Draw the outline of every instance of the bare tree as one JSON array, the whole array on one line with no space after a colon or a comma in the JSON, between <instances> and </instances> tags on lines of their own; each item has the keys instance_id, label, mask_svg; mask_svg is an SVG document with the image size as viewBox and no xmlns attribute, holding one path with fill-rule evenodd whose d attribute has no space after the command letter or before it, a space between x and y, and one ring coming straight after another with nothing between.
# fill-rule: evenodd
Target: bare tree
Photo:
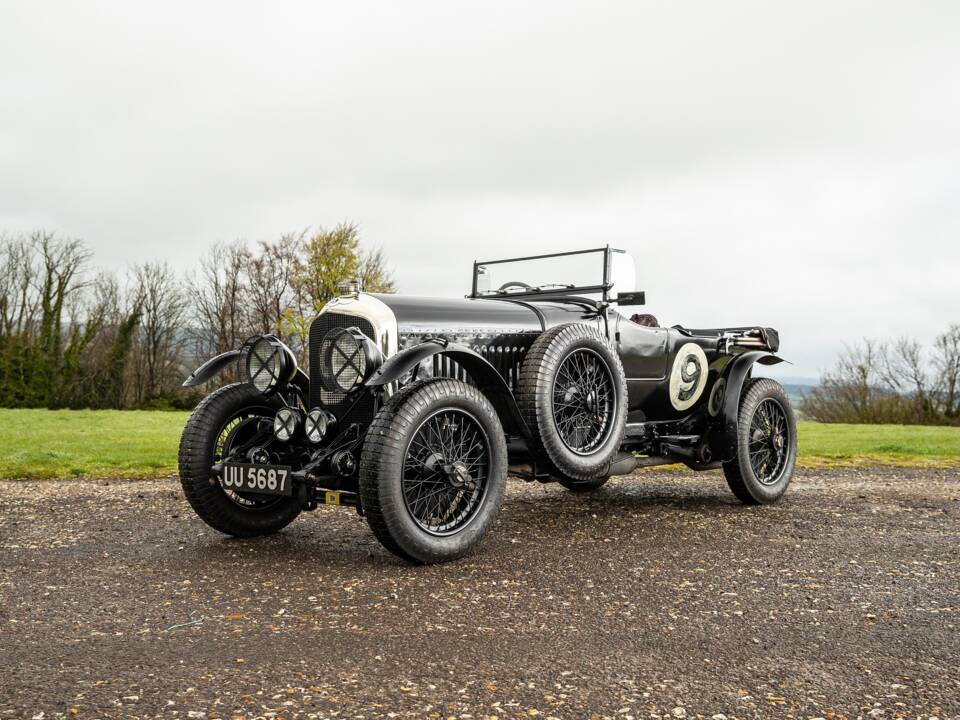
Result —
<instances>
[{"instance_id":1,"label":"bare tree","mask_svg":"<svg viewBox=\"0 0 960 720\"><path fill-rule=\"evenodd\" d=\"M83 392L87 401L93 405L98 405L94 398L96 386L104 380L107 373L117 372L117 368L106 368L106 356L115 337L117 327L121 321L122 312L121 307L123 294L118 280L115 274L110 272L100 272L93 280L88 301L90 308L87 315L102 318L100 331L87 347L83 365L81 383L85 385ZM123 368L118 370L123 376Z\"/></svg>"},{"instance_id":2,"label":"bare tree","mask_svg":"<svg viewBox=\"0 0 960 720\"><path fill-rule=\"evenodd\" d=\"M834 368L824 373L821 379L821 385L806 396L801 406L804 414L821 422L862 423L905 422L909 414L909 408L900 395L889 387L883 376L890 364L887 346L865 338L862 344L845 347L838 357Z\"/></svg>"},{"instance_id":3,"label":"bare tree","mask_svg":"<svg viewBox=\"0 0 960 720\"><path fill-rule=\"evenodd\" d=\"M249 330L248 311L249 304L247 300L249 291L245 276L245 270L249 262L249 254L245 245L238 241L231 244L221 243L214 244L201 259L199 273L190 276L188 280L189 291L193 300L193 319L199 333L201 354L225 352L236 347L251 334Z\"/></svg>"},{"instance_id":4,"label":"bare tree","mask_svg":"<svg viewBox=\"0 0 960 720\"><path fill-rule=\"evenodd\" d=\"M262 241L258 244L258 252L249 254L246 269L249 290L250 316L251 329L260 333L275 333L282 337L285 329L283 321L284 316L296 307L295 279L299 266L299 256L302 251L307 230L297 234L286 234L274 243Z\"/></svg>"},{"instance_id":5,"label":"bare tree","mask_svg":"<svg viewBox=\"0 0 960 720\"><path fill-rule=\"evenodd\" d=\"M343 223L331 230L287 234L275 241L259 243L252 252L241 242L215 244L201 259L198 270L181 283L167 264L150 263L134 268L129 286L122 286L111 274L87 275L90 252L82 241L62 238L41 230L28 236L0 236L0 404L10 406L118 407L136 405L174 390L183 372L211 355L234 349L252 334L277 333L301 356L305 353L308 329L319 308L339 293L340 282L359 278L368 291L391 292L396 288L383 250L363 251L356 225ZM193 348L184 346L192 336Z\"/></svg>"},{"instance_id":6,"label":"bare tree","mask_svg":"<svg viewBox=\"0 0 960 720\"><path fill-rule=\"evenodd\" d=\"M140 297L136 287L124 292L114 274L102 273L96 280L94 286L94 303L101 307L105 316L103 329L88 351L85 372L85 406L118 409L135 405L141 394L138 386L140 374L131 361L141 315Z\"/></svg>"},{"instance_id":7,"label":"bare tree","mask_svg":"<svg viewBox=\"0 0 960 720\"><path fill-rule=\"evenodd\" d=\"M359 274L364 290L368 292L383 293L392 293L396 291L392 273L387 266L387 261L382 248L361 253Z\"/></svg>"},{"instance_id":8,"label":"bare tree","mask_svg":"<svg viewBox=\"0 0 960 720\"><path fill-rule=\"evenodd\" d=\"M846 348L839 356L833 368L823 374L820 386L806 396L801 406L804 415L823 422L953 424L960 420L960 325L954 324L937 338L930 358L918 341L907 338L888 343L865 340L862 344Z\"/></svg>"},{"instance_id":9,"label":"bare tree","mask_svg":"<svg viewBox=\"0 0 960 720\"><path fill-rule=\"evenodd\" d=\"M913 409L913 417L909 419L917 424L926 422L931 413L929 379L925 366L923 348L918 341L904 337L891 344L882 344L879 367L879 376L886 389L912 401Z\"/></svg>"},{"instance_id":10,"label":"bare tree","mask_svg":"<svg viewBox=\"0 0 960 720\"><path fill-rule=\"evenodd\" d=\"M26 238L18 237L2 237L0 241L0 337L7 337L24 333L32 326L39 309L39 296L35 291L37 269L35 261L36 251Z\"/></svg>"},{"instance_id":11,"label":"bare tree","mask_svg":"<svg viewBox=\"0 0 960 720\"><path fill-rule=\"evenodd\" d=\"M31 235L31 241L38 250L42 267L40 295L42 312L41 325L41 342L52 358L59 358L62 350L62 323L64 307L69 297L81 289L82 285L79 281L79 273L91 254L81 241L72 239L58 239L51 233L37 231Z\"/></svg>"},{"instance_id":12,"label":"bare tree","mask_svg":"<svg viewBox=\"0 0 960 720\"><path fill-rule=\"evenodd\" d=\"M37 348L37 334L41 309L39 286L40 267L38 248L29 237L4 237L2 258L0 258L0 291L3 295L0 305L0 388L0 403L6 406L41 406L47 404L49 383L44 360ZM44 375L42 382L36 382L42 371Z\"/></svg>"},{"instance_id":13,"label":"bare tree","mask_svg":"<svg viewBox=\"0 0 960 720\"><path fill-rule=\"evenodd\" d=\"M932 363L936 374L935 392L943 415L953 420L960 418L960 324L954 322L947 331L936 337L934 344L934 354Z\"/></svg>"},{"instance_id":14,"label":"bare tree","mask_svg":"<svg viewBox=\"0 0 960 720\"><path fill-rule=\"evenodd\" d=\"M178 367L184 343L183 331L187 313L187 304L183 288L171 268L165 263L148 263L135 268L136 302L140 309L140 328L136 344L136 365L138 376L136 401L140 403L167 391Z\"/></svg>"},{"instance_id":15,"label":"bare tree","mask_svg":"<svg viewBox=\"0 0 960 720\"><path fill-rule=\"evenodd\" d=\"M64 325L65 341L57 386L57 394L48 401L49 406L83 407L89 404L88 368L90 359L89 351L103 331L109 311L108 303L95 291L100 282L99 276L93 283L94 292L77 293L70 297L66 305L68 320Z\"/></svg>"},{"instance_id":16,"label":"bare tree","mask_svg":"<svg viewBox=\"0 0 960 720\"><path fill-rule=\"evenodd\" d=\"M37 231L31 235L31 243L37 252L40 269L38 280L40 305L39 334L36 341L33 362L37 372L32 388L45 398L44 404L61 404L64 396L64 330L64 312L69 302L85 287L81 273L91 254L81 240L56 238L52 233ZM71 340L79 340L78 333L70 333Z\"/></svg>"}]
</instances>

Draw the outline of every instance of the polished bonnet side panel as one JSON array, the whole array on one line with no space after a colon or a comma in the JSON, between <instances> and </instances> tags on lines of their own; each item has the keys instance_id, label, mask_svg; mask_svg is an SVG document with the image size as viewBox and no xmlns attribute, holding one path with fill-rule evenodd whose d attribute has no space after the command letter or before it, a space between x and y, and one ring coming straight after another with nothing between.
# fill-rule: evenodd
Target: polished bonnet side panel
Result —
<instances>
[{"instance_id":1,"label":"polished bonnet side panel","mask_svg":"<svg viewBox=\"0 0 960 720\"><path fill-rule=\"evenodd\" d=\"M456 298L439 298L383 294L374 296L390 308L396 317L399 333L430 334L441 336L451 333L462 335L475 331L482 334L508 334L514 332L540 332L544 328L539 315L531 308L523 304L491 300Z\"/></svg>"}]
</instances>

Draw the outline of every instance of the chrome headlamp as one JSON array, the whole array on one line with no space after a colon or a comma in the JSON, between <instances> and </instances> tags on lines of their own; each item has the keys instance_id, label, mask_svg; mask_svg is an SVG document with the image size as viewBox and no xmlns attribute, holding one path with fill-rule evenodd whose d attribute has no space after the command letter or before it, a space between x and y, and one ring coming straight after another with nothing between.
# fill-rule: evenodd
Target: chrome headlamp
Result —
<instances>
[{"instance_id":1,"label":"chrome headlamp","mask_svg":"<svg viewBox=\"0 0 960 720\"><path fill-rule=\"evenodd\" d=\"M305 424L305 433L309 442L316 444L321 442L333 428L336 423L336 417L328 411L320 408L314 408L306 415Z\"/></svg>"},{"instance_id":2,"label":"chrome headlamp","mask_svg":"<svg viewBox=\"0 0 960 720\"><path fill-rule=\"evenodd\" d=\"M295 433L300 421L300 411L288 407L284 407L277 411L274 420L274 434L277 439L283 442L289 441Z\"/></svg>"},{"instance_id":3,"label":"chrome headlamp","mask_svg":"<svg viewBox=\"0 0 960 720\"><path fill-rule=\"evenodd\" d=\"M383 361L383 355L374 342L355 327L333 329L321 340L320 355L322 366L322 382L326 390L330 392L349 393L358 387L374 372L379 368Z\"/></svg>"},{"instance_id":4,"label":"chrome headlamp","mask_svg":"<svg viewBox=\"0 0 960 720\"><path fill-rule=\"evenodd\" d=\"M274 336L266 335L253 337L247 340L241 348L238 363L239 376L243 381L248 383L261 393L267 394L290 381L296 372L297 368L296 360L291 350Z\"/></svg>"}]
</instances>

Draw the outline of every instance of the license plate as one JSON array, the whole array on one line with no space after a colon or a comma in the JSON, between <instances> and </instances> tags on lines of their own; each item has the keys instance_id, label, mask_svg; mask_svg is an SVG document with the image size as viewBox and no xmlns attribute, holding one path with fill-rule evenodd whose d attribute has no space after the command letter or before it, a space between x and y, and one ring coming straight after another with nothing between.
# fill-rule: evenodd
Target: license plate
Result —
<instances>
[{"instance_id":1,"label":"license plate","mask_svg":"<svg viewBox=\"0 0 960 720\"><path fill-rule=\"evenodd\" d=\"M229 463L223 465L222 484L226 488L240 492L292 496L292 485L290 477L290 467L280 466L248 464L237 464Z\"/></svg>"}]
</instances>

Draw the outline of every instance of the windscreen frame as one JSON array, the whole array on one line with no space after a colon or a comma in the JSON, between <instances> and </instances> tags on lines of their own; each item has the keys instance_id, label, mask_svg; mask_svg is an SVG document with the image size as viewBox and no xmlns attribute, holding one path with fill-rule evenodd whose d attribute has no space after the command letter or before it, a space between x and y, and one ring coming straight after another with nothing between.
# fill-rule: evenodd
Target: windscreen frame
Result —
<instances>
[{"instance_id":1,"label":"windscreen frame","mask_svg":"<svg viewBox=\"0 0 960 720\"><path fill-rule=\"evenodd\" d=\"M611 273L610 257L612 253L627 253L623 250L608 246L581 250L484 261L474 261L471 294L466 297L473 299L522 298L561 296L581 294L601 293L603 303L611 301L608 295L613 285L610 277ZM551 289L508 292L500 293L496 291L481 292L478 288L478 280L481 269L494 265L591 254L603 253L602 274L601 283Z\"/></svg>"}]
</instances>

